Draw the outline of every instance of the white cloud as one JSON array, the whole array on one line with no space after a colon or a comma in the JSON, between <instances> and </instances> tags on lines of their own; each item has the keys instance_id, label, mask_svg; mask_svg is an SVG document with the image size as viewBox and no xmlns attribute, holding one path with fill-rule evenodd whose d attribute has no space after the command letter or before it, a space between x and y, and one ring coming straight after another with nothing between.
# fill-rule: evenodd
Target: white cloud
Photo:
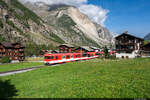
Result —
<instances>
[{"instance_id":1,"label":"white cloud","mask_svg":"<svg viewBox=\"0 0 150 100\"><path fill-rule=\"evenodd\" d=\"M79 5L87 2L87 0L19 0L22 2L33 2L31 3L39 2L43 2L47 4L51 4L49 5L54 4L62 4L75 5Z\"/></svg>"},{"instance_id":2,"label":"white cloud","mask_svg":"<svg viewBox=\"0 0 150 100\"><path fill-rule=\"evenodd\" d=\"M95 22L103 26L105 26L104 23L107 17L107 15L109 11L105 9L102 8L102 7L91 4L87 4L88 2L88 0L19 0L22 2L29 2L27 1L35 3L36 2L43 2L50 5L55 4L65 4L75 6L83 13L89 16L89 18L90 18Z\"/></svg>"},{"instance_id":3,"label":"white cloud","mask_svg":"<svg viewBox=\"0 0 150 100\"><path fill-rule=\"evenodd\" d=\"M107 17L107 14L109 11L100 7L101 6L90 5L92 4L88 5L84 5L86 4L82 5L79 7L79 10L89 16L93 21L98 23L102 25L103 27L104 25L104 23Z\"/></svg>"}]
</instances>

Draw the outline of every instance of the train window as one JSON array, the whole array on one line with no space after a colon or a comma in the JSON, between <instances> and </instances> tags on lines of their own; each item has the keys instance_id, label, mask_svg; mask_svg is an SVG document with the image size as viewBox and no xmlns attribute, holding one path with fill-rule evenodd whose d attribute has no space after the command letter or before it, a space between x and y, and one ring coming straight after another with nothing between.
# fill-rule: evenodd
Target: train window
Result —
<instances>
[{"instance_id":1,"label":"train window","mask_svg":"<svg viewBox=\"0 0 150 100\"><path fill-rule=\"evenodd\" d=\"M84 57L85 57L88 55L86 54L81 55Z\"/></svg>"},{"instance_id":2,"label":"train window","mask_svg":"<svg viewBox=\"0 0 150 100\"><path fill-rule=\"evenodd\" d=\"M67 58L70 58L69 54L68 56L67 54Z\"/></svg>"},{"instance_id":3,"label":"train window","mask_svg":"<svg viewBox=\"0 0 150 100\"><path fill-rule=\"evenodd\" d=\"M96 55L99 55L98 51L97 53L96 51Z\"/></svg>"},{"instance_id":4,"label":"train window","mask_svg":"<svg viewBox=\"0 0 150 100\"><path fill-rule=\"evenodd\" d=\"M55 57L51 56L45 56L45 59L53 59Z\"/></svg>"},{"instance_id":5,"label":"train window","mask_svg":"<svg viewBox=\"0 0 150 100\"><path fill-rule=\"evenodd\" d=\"M65 56L62 56L62 59L65 59Z\"/></svg>"},{"instance_id":6,"label":"train window","mask_svg":"<svg viewBox=\"0 0 150 100\"><path fill-rule=\"evenodd\" d=\"M90 54L88 54L88 57L90 57Z\"/></svg>"},{"instance_id":7,"label":"train window","mask_svg":"<svg viewBox=\"0 0 150 100\"><path fill-rule=\"evenodd\" d=\"M54 59L54 56L51 56L51 59Z\"/></svg>"},{"instance_id":8,"label":"train window","mask_svg":"<svg viewBox=\"0 0 150 100\"><path fill-rule=\"evenodd\" d=\"M50 59L50 56L45 56L45 59Z\"/></svg>"},{"instance_id":9,"label":"train window","mask_svg":"<svg viewBox=\"0 0 150 100\"><path fill-rule=\"evenodd\" d=\"M73 55L71 55L71 58L73 58Z\"/></svg>"},{"instance_id":10,"label":"train window","mask_svg":"<svg viewBox=\"0 0 150 100\"><path fill-rule=\"evenodd\" d=\"M80 57L80 55L77 56Z\"/></svg>"},{"instance_id":11,"label":"train window","mask_svg":"<svg viewBox=\"0 0 150 100\"><path fill-rule=\"evenodd\" d=\"M58 56L56 56L56 61L58 58Z\"/></svg>"}]
</instances>

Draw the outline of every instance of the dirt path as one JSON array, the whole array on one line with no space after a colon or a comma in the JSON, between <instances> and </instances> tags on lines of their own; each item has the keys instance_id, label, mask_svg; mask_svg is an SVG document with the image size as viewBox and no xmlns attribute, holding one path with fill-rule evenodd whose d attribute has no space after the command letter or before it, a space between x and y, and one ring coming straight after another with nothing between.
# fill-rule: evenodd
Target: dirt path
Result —
<instances>
[{"instance_id":1,"label":"dirt path","mask_svg":"<svg viewBox=\"0 0 150 100\"><path fill-rule=\"evenodd\" d=\"M37 66L29 68L22 69L10 71L2 72L0 72L0 76L4 76L11 75L19 73L21 73L33 70L45 67L45 65L41 65L43 66Z\"/></svg>"}]
</instances>

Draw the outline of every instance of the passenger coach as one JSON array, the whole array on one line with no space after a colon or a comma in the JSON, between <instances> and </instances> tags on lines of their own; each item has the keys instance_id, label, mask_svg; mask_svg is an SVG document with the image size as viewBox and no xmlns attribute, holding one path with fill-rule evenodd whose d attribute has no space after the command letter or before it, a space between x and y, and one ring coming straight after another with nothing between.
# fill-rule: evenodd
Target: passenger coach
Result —
<instances>
[{"instance_id":1,"label":"passenger coach","mask_svg":"<svg viewBox=\"0 0 150 100\"><path fill-rule=\"evenodd\" d=\"M86 53L66 53L52 54L46 54L44 55L45 59L45 64L48 65L57 64L69 62L82 60L86 60L95 58L99 57L100 52L95 53L97 52L88 52Z\"/></svg>"}]
</instances>

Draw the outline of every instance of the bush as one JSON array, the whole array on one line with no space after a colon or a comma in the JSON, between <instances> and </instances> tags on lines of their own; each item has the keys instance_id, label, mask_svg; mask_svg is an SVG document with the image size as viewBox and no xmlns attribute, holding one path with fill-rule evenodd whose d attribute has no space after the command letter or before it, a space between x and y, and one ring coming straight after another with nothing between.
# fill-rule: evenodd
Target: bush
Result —
<instances>
[{"instance_id":1,"label":"bush","mask_svg":"<svg viewBox=\"0 0 150 100\"><path fill-rule=\"evenodd\" d=\"M110 54L109 59L113 59L113 60L117 59L116 56L111 55Z\"/></svg>"},{"instance_id":2,"label":"bush","mask_svg":"<svg viewBox=\"0 0 150 100\"><path fill-rule=\"evenodd\" d=\"M2 21L0 19L0 27L3 28L4 27Z\"/></svg>"},{"instance_id":3,"label":"bush","mask_svg":"<svg viewBox=\"0 0 150 100\"><path fill-rule=\"evenodd\" d=\"M12 61L8 58L10 57L2 57L1 62L2 63L10 63Z\"/></svg>"},{"instance_id":4,"label":"bush","mask_svg":"<svg viewBox=\"0 0 150 100\"><path fill-rule=\"evenodd\" d=\"M108 49L106 46L104 49L104 54L105 58L109 58L109 54Z\"/></svg>"}]
</instances>

